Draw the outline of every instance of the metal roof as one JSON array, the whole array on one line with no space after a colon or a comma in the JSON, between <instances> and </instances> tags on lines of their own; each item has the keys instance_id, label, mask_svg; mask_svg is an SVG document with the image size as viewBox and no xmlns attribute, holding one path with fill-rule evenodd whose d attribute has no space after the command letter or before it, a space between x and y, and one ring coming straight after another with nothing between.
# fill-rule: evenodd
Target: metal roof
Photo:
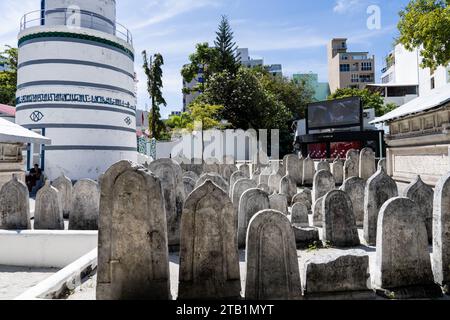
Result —
<instances>
[{"instance_id":1,"label":"metal roof","mask_svg":"<svg viewBox=\"0 0 450 320\"><path fill-rule=\"evenodd\" d=\"M0 118L0 143L28 143L47 144L51 144L51 140L45 137L27 129L21 126L2 118Z\"/></svg>"},{"instance_id":2,"label":"metal roof","mask_svg":"<svg viewBox=\"0 0 450 320\"><path fill-rule=\"evenodd\" d=\"M384 122L423 112L433 108L438 107L450 102L450 84L446 84L445 86L435 89L430 94L425 96L421 96L403 105L388 113L383 116L379 117L369 123L372 124Z\"/></svg>"},{"instance_id":3,"label":"metal roof","mask_svg":"<svg viewBox=\"0 0 450 320\"><path fill-rule=\"evenodd\" d=\"M13 107L8 105L0 104L0 113L6 114L7 115L13 117L15 116L16 111L15 107Z\"/></svg>"}]
</instances>

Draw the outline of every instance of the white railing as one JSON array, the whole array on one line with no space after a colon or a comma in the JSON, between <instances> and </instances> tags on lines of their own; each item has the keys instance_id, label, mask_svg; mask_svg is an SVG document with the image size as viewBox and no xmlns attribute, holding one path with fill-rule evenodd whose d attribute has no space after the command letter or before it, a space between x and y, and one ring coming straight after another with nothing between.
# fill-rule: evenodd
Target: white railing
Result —
<instances>
[{"instance_id":1,"label":"white railing","mask_svg":"<svg viewBox=\"0 0 450 320\"><path fill-rule=\"evenodd\" d=\"M65 8L58 9L38 10L27 13L21 18L20 25L20 31L33 27L44 25L58 25L72 27L79 27L103 31L114 35L126 41L128 44L133 45L133 40L131 32L126 27L119 23L110 20L101 15L93 12L82 10L77 10Z\"/></svg>"}]
</instances>

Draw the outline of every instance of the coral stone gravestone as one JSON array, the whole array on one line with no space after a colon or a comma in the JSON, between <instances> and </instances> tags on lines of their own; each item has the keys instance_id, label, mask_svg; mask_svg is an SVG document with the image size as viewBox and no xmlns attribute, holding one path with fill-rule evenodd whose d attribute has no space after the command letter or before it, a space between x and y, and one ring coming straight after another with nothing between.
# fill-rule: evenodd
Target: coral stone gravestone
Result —
<instances>
[{"instance_id":1,"label":"coral stone gravestone","mask_svg":"<svg viewBox=\"0 0 450 320\"><path fill-rule=\"evenodd\" d=\"M72 199L73 187L72 182L69 178L64 175L62 175L52 182L52 186L56 188L59 192L60 198L61 203L64 217L67 218L69 217L72 206Z\"/></svg>"},{"instance_id":2,"label":"coral stone gravestone","mask_svg":"<svg viewBox=\"0 0 450 320\"><path fill-rule=\"evenodd\" d=\"M100 191L98 183L89 179L78 180L73 189L73 204L70 216L69 217L69 230L98 230L98 222L100 199Z\"/></svg>"},{"instance_id":3,"label":"coral stone gravestone","mask_svg":"<svg viewBox=\"0 0 450 320\"><path fill-rule=\"evenodd\" d=\"M295 203L292 207L291 218L291 223L299 226L300 227L309 227L309 223L308 214L309 211L306 205L302 203Z\"/></svg>"},{"instance_id":4,"label":"coral stone gravestone","mask_svg":"<svg viewBox=\"0 0 450 320\"><path fill-rule=\"evenodd\" d=\"M312 201L313 203L318 199L322 197L327 193L335 188L336 182L335 184L335 180L330 171L324 170L320 170L315 174L313 184L312 197Z\"/></svg>"},{"instance_id":5,"label":"coral stone gravestone","mask_svg":"<svg viewBox=\"0 0 450 320\"><path fill-rule=\"evenodd\" d=\"M230 178L229 189L230 189L229 192L230 198L232 195L232 190L234 185L238 180L243 179L248 179L244 172L238 170L232 174Z\"/></svg>"},{"instance_id":6,"label":"coral stone gravestone","mask_svg":"<svg viewBox=\"0 0 450 320\"><path fill-rule=\"evenodd\" d=\"M364 198L365 186L366 184L364 180L358 177L352 177L346 180L345 180L343 186L342 184L341 190L347 193L350 198L352 203L353 211L356 221L357 227L362 227L364 219Z\"/></svg>"},{"instance_id":7,"label":"coral stone gravestone","mask_svg":"<svg viewBox=\"0 0 450 320\"><path fill-rule=\"evenodd\" d=\"M249 189L244 192L240 198L238 216L238 244L240 248L244 248L246 241L246 236L249 222L254 215L260 211L270 208L269 194L261 189Z\"/></svg>"},{"instance_id":8,"label":"coral stone gravestone","mask_svg":"<svg viewBox=\"0 0 450 320\"><path fill-rule=\"evenodd\" d=\"M183 178L186 177L191 179L195 181L196 182L199 178L199 177L195 172L191 171L186 171L188 172L183 173Z\"/></svg>"},{"instance_id":9,"label":"coral stone gravestone","mask_svg":"<svg viewBox=\"0 0 450 320\"><path fill-rule=\"evenodd\" d=\"M29 192L27 186L19 180L17 176L14 174L12 180L3 185L0 191L0 229L11 230L25 230L30 229L30 220L29 197Z\"/></svg>"},{"instance_id":10,"label":"coral stone gravestone","mask_svg":"<svg viewBox=\"0 0 450 320\"><path fill-rule=\"evenodd\" d=\"M270 190L271 193L274 193L279 192L280 184L281 179L282 181L283 176L282 176L278 173L274 173L269 176L268 183Z\"/></svg>"},{"instance_id":11,"label":"coral stone gravestone","mask_svg":"<svg viewBox=\"0 0 450 320\"><path fill-rule=\"evenodd\" d=\"M386 174L384 170L380 170L368 180L366 184L364 196L364 238L368 245L376 245L377 226L378 216L380 209L387 200L398 196L398 190L395 181Z\"/></svg>"},{"instance_id":12,"label":"coral stone gravestone","mask_svg":"<svg viewBox=\"0 0 450 320\"><path fill-rule=\"evenodd\" d=\"M185 189L185 195L189 195L195 188L196 182L192 179L188 177L183 177L184 191Z\"/></svg>"},{"instance_id":13,"label":"coral stone gravestone","mask_svg":"<svg viewBox=\"0 0 450 320\"><path fill-rule=\"evenodd\" d=\"M445 292L448 294L450 293L450 215L450 173L443 176L436 185L434 196L433 219L433 245L432 264L435 281L443 287Z\"/></svg>"},{"instance_id":14,"label":"coral stone gravestone","mask_svg":"<svg viewBox=\"0 0 450 320\"><path fill-rule=\"evenodd\" d=\"M365 180L369 179L376 171L375 155L374 151L370 148L365 148L360 151L359 169L359 177Z\"/></svg>"},{"instance_id":15,"label":"coral stone gravestone","mask_svg":"<svg viewBox=\"0 0 450 320\"><path fill-rule=\"evenodd\" d=\"M286 158L286 162L285 167L286 165L286 171L287 175L291 177L296 185L301 185L302 183L302 174L303 166L302 168L303 162L299 158L297 155L291 154L293 155L288 155Z\"/></svg>"},{"instance_id":16,"label":"coral stone gravestone","mask_svg":"<svg viewBox=\"0 0 450 320\"><path fill-rule=\"evenodd\" d=\"M288 200L288 205L290 205L293 198L297 193L297 185L294 180L293 178L288 175L286 175L281 179L279 188L279 192L282 194L286 195Z\"/></svg>"},{"instance_id":17,"label":"coral stone gravestone","mask_svg":"<svg viewBox=\"0 0 450 320\"><path fill-rule=\"evenodd\" d=\"M334 178L335 178L336 184L341 185L343 182L343 173L344 169L343 168L344 164L342 160L338 158L336 159L335 159L331 166L331 172Z\"/></svg>"},{"instance_id":18,"label":"coral stone gravestone","mask_svg":"<svg viewBox=\"0 0 450 320\"><path fill-rule=\"evenodd\" d=\"M247 236L246 255L247 269L245 297L248 300L292 300L301 298L301 287L297 254L295 239L292 227L287 217L280 212L273 210L265 210L256 214L251 220L249 224Z\"/></svg>"},{"instance_id":19,"label":"coral stone gravestone","mask_svg":"<svg viewBox=\"0 0 450 320\"><path fill-rule=\"evenodd\" d=\"M237 243L237 233L233 206L227 194L212 181L208 180L192 192L186 200L181 223L181 236L179 282L178 299L184 300L201 299L218 299L239 298L241 289L239 265L239 257Z\"/></svg>"},{"instance_id":20,"label":"coral stone gravestone","mask_svg":"<svg viewBox=\"0 0 450 320\"><path fill-rule=\"evenodd\" d=\"M322 216L323 214L323 241L337 247L347 247L358 246L360 243L351 201L350 197L343 191L334 190L326 194L323 201Z\"/></svg>"},{"instance_id":21,"label":"coral stone gravestone","mask_svg":"<svg viewBox=\"0 0 450 320\"><path fill-rule=\"evenodd\" d=\"M288 203L286 195L277 193L273 194L269 196L270 205L270 209L272 209L280 212L286 215L288 215Z\"/></svg>"},{"instance_id":22,"label":"coral stone gravestone","mask_svg":"<svg viewBox=\"0 0 450 320\"><path fill-rule=\"evenodd\" d=\"M357 166L357 162L355 160L351 159L347 159L344 164L344 173L343 177L344 181L352 177L359 177L359 170Z\"/></svg>"},{"instance_id":23,"label":"coral stone gravestone","mask_svg":"<svg viewBox=\"0 0 450 320\"><path fill-rule=\"evenodd\" d=\"M157 176L159 177L164 194L165 206L167 218L167 225L169 246L175 247L179 245L180 237L180 220L182 212L182 207L185 199L184 188L182 177L182 169L178 163L171 159L160 159L152 162L149 166L149 170Z\"/></svg>"},{"instance_id":24,"label":"coral stone gravestone","mask_svg":"<svg viewBox=\"0 0 450 320\"><path fill-rule=\"evenodd\" d=\"M47 180L44 187L39 190L36 196L35 206L34 223L34 230L64 230L64 223L62 210L59 197L58 190L50 185L50 181Z\"/></svg>"},{"instance_id":25,"label":"coral stone gravestone","mask_svg":"<svg viewBox=\"0 0 450 320\"><path fill-rule=\"evenodd\" d=\"M317 171L325 170L331 172L330 164L326 160L322 160L318 163L317 167Z\"/></svg>"},{"instance_id":26,"label":"coral stone gravestone","mask_svg":"<svg viewBox=\"0 0 450 320\"><path fill-rule=\"evenodd\" d=\"M396 197L387 201L381 208L378 219L375 269L373 276L373 280L376 287L382 289L381 294L388 297L403 298L423 298L429 296L438 296L442 295L440 288L434 284L425 223L420 214L417 205L411 200L407 198Z\"/></svg>"},{"instance_id":27,"label":"coral stone gravestone","mask_svg":"<svg viewBox=\"0 0 450 320\"><path fill-rule=\"evenodd\" d=\"M167 226L163 191L160 179L148 170L128 161L121 161L110 167L101 179L101 191L99 225L97 288L96 293L98 300L171 300L168 249Z\"/></svg>"},{"instance_id":28,"label":"coral stone gravestone","mask_svg":"<svg viewBox=\"0 0 450 320\"><path fill-rule=\"evenodd\" d=\"M311 186L313 183L313 179L316 171L315 170L314 160L311 159L309 154L308 157L303 160L303 172L302 176L303 182L302 184L305 186Z\"/></svg>"},{"instance_id":29,"label":"coral stone gravestone","mask_svg":"<svg viewBox=\"0 0 450 320\"><path fill-rule=\"evenodd\" d=\"M432 231L433 209L433 203L434 193L432 188L425 184L418 175L415 180L404 190L404 196L414 201L418 207L421 216L425 222L427 230L429 243L432 243Z\"/></svg>"},{"instance_id":30,"label":"coral stone gravestone","mask_svg":"<svg viewBox=\"0 0 450 320\"><path fill-rule=\"evenodd\" d=\"M203 174L196 183L196 188L201 185L207 180L211 180L212 181L226 192L231 188L233 187L228 185L228 184L223 177L218 174L214 173L205 173L207 174Z\"/></svg>"},{"instance_id":31,"label":"coral stone gravestone","mask_svg":"<svg viewBox=\"0 0 450 320\"><path fill-rule=\"evenodd\" d=\"M239 171L243 172L244 173L246 178L250 178L250 170L249 165L244 163L245 164L243 164L239 167Z\"/></svg>"}]
</instances>

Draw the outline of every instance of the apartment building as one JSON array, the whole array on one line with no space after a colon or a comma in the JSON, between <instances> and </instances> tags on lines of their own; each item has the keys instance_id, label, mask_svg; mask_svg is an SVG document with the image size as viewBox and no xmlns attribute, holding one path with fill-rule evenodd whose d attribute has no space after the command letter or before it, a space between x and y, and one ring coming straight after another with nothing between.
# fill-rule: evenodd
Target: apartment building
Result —
<instances>
[{"instance_id":1,"label":"apartment building","mask_svg":"<svg viewBox=\"0 0 450 320\"><path fill-rule=\"evenodd\" d=\"M328 45L328 58L329 80L330 90L332 93L341 88L355 88L362 89L366 87L366 85L375 82L375 58L372 54L370 57L368 52L349 52L347 46L347 38L333 38Z\"/></svg>"}]
</instances>

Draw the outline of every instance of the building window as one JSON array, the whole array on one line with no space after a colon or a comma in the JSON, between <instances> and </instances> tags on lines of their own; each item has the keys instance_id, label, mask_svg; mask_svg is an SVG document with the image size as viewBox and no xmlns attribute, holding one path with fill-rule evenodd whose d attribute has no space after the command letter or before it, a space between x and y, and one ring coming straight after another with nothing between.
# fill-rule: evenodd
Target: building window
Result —
<instances>
[{"instance_id":1,"label":"building window","mask_svg":"<svg viewBox=\"0 0 450 320\"><path fill-rule=\"evenodd\" d=\"M348 55L343 55L341 56L342 60L348 60Z\"/></svg>"},{"instance_id":2,"label":"building window","mask_svg":"<svg viewBox=\"0 0 450 320\"><path fill-rule=\"evenodd\" d=\"M435 79L433 76L431 79L431 88L432 90L435 89Z\"/></svg>"},{"instance_id":3,"label":"building window","mask_svg":"<svg viewBox=\"0 0 450 320\"><path fill-rule=\"evenodd\" d=\"M340 67L340 72L349 72L350 70L350 65L348 64L341 64Z\"/></svg>"},{"instance_id":4,"label":"building window","mask_svg":"<svg viewBox=\"0 0 450 320\"><path fill-rule=\"evenodd\" d=\"M372 71L372 62L362 62L362 65L361 70L364 71Z\"/></svg>"},{"instance_id":5,"label":"building window","mask_svg":"<svg viewBox=\"0 0 450 320\"><path fill-rule=\"evenodd\" d=\"M360 82L366 83L371 82L373 82L373 79L371 75L360 75Z\"/></svg>"},{"instance_id":6,"label":"building window","mask_svg":"<svg viewBox=\"0 0 450 320\"><path fill-rule=\"evenodd\" d=\"M352 74L351 77L351 81L352 83L359 82L359 75L357 74Z\"/></svg>"}]
</instances>

